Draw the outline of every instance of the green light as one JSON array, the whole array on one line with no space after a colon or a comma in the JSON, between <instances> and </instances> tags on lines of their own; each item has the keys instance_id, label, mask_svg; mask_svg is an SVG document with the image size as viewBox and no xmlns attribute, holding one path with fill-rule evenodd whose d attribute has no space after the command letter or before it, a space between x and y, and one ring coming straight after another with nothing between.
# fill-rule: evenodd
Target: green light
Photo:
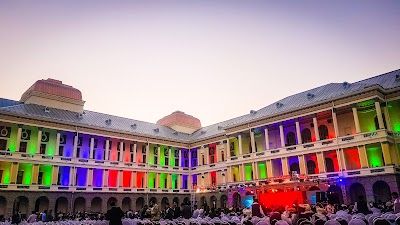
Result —
<instances>
[{"instance_id":1,"label":"green light","mask_svg":"<svg viewBox=\"0 0 400 225\"><path fill-rule=\"evenodd\" d=\"M151 188L158 188L156 187L155 186L154 180L156 179L156 174L152 172L148 173L148 187Z\"/></svg>"},{"instance_id":2,"label":"green light","mask_svg":"<svg viewBox=\"0 0 400 225\"><path fill-rule=\"evenodd\" d=\"M32 164L22 163L20 164L19 165L19 171L24 171L23 176L23 181L22 183L26 185L30 185L31 183L32 173L32 169L33 165Z\"/></svg>"},{"instance_id":3,"label":"green light","mask_svg":"<svg viewBox=\"0 0 400 225\"><path fill-rule=\"evenodd\" d=\"M246 165L245 168L245 176L247 181L251 181L253 179L252 170L252 166L250 165Z\"/></svg>"},{"instance_id":4,"label":"green light","mask_svg":"<svg viewBox=\"0 0 400 225\"><path fill-rule=\"evenodd\" d=\"M46 154L50 156L54 156L56 147L56 140L57 132L54 130L50 130L48 131L50 135L49 140L46 147Z\"/></svg>"},{"instance_id":5,"label":"green light","mask_svg":"<svg viewBox=\"0 0 400 225\"><path fill-rule=\"evenodd\" d=\"M11 125L11 130L12 128L10 138L8 140L8 149L10 149L10 152L15 152L16 150L17 142L17 138L18 126L16 124L12 124L14 125Z\"/></svg>"},{"instance_id":6,"label":"green light","mask_svg":"<svg viewBox=\"0 0 400 225\"><path fill-rule=\"evenodd\" d=\"M7 184L11 183L10 182L10 173L11 163L9 162L0 162L0 167L3 171L3 175L2 182L0 179L0 183Z\"/></svg>"},{"instance_id":7,"label":"green light","mask_svg":"<svg viewBox=\"0 0 400 225\"><path fill-rule=\"evenodd\" d=\"M43 172L42 183L44 185L51 185L52 173L52 167L54 166L50 165L40 165L39 170L39 172Z\"/></svg>"},{"instance_id":8,"label":"green light","mask_svg":"<svg viewBox=\"0 0 400 225\"><path fill-rule=\"evenodd\" d=\"M155 157L154 152L154 147L158 147L156 145L150 144L149 147L149 155L147 156L148 160L148 164L149 164L153 165L154 163L154 155Z\"/></svg>"},{"instance_id":9,"label":"green light","mask_svg":"<svg viewBox=\"0 0 400 225\"><path fill-rule=\"evenodd\" d=\"M374 168L375 167L380 167L384 165L384 163L382 157L382 151L381 147L368 147L366 148L369 165L369 166Z\"/></svg>"},{"instance_id":10,"label":"green light","mask_svg":"<svg viewBox=\"0 0 400 225\"><path fill-rule=\"evenodd\" d=\"M160 179L159 184L160 182L160 188L166 188L165 178L166 179L167 178L167 174L163 173L160 174Z\"/></svg>"},{"instance_id":11,"label":"green light","mask_svg":"<svg viewBox=\"0 0 400 225\"><path fill-rule=\"evenodd\" d=\"M169 156L171 159L171 160L170 163L171 161L170 166L175 166L175 150L173 147L171 150L171 155Z\"/></svg>"},{"instance_id":12,"label":"green light","mask_svg":"<svg viewBox=\"0 0 400 225\"><path fill-rule=\"evenodd\" d=\"M177 187L176 188L175 183L178 178L177 174L173 174L171 175L172 177L172 184L171 185L172 189L176 189Z\"/></svg>"},{"instance_id":13,"label":"green light","mask_svg":"<svg viewBox=\"0 0 400 225\"><path fill-rule=\"evenodd\" d=\"M266 164L264 163L260 163L259 165L258 163L258 167L259 175L260 179L264 179L267 178L266 168Z\"/></svg>"}]
</instances>

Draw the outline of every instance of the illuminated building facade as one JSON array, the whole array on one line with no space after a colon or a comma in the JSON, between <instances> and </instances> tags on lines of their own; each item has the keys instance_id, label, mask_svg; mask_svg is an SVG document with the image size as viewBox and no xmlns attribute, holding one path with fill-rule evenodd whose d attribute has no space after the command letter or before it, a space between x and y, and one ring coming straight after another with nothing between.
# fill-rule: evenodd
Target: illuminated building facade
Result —
<instances>
[{"instance_id":1,"label":"illuminated building facade","mask_svg":"<svg viewBox=\"0 0 400 225\"><path fill-rule=\"evenodd\" d=\"M25 214L33 210L52 209L57 212L88 211L98 212L105 211L114 200L124 210L140 208L154 198L161 206L174 201L180 203L194 201L199 205L205 202L212 206L220 207L251 203L248 193L257 194L263 203L270 205L278 203L287 204L297 198L301 202L323 201L327 198L346 203L354 202L359 195L364 195L368 201L388 200L391 191L399 191L400 153L400 69L388 73L353 83L332 83L290 96L249 114L205 127L196 118L178 111L161 119L155 124L104 114L83 109L84 102L80 91L59 81L50 79L38 81L23 94L20 101L0 99L0 215L10 215L15 208Z\"/></svg>"}]
</instances>

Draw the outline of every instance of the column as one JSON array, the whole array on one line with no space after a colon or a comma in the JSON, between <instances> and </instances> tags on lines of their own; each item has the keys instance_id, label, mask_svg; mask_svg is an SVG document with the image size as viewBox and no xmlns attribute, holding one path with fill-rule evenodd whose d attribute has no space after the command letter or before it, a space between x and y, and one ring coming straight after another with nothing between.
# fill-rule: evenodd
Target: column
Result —
<instances>
[{"instance_id":1,"label":"column","mask_svg":"<svg viewBox=\"0 0 400 225\"><path fill-rule=\"evenodd\" d=\"M94 158L94 139L92 136L90 139L90 145L89 154L89 158L92 159Z\"/></svg>"},{"instance_id":2,"label":"column","mask_svg":"<svg viewBox=\"0 0 400 225\"><path fill-rule=\"evenodd\" d=\"M17 177L19 164L17 163L19 162L12 162L10 170L10 184L16 184Z\"/></svg>"},{"instance_id":3,"label":"column","mask_svg":"<svg viewBox=\"0 0 400 225\"><path fill-rule=\"evenodd\" d=\"M56 137L56 141L55 154L57 156L59 155L59 151L60 141L61 136L60 132L57 131Z\"/></svg>"},{"instance_id":4,"label":"column","mask_svg":"<svg viewBox=\"0 0 400 225\"><path fill-rule=\"evenodd\" d=\"M135 142L133 146L133 154L132 152L133 156L133 162L137 162L137 158L136 160L137 154L137 143Z\"/></svg>"},{"instance_id":5,"label":"column","mask_svg":"<svg viewBox=\"0 0 400 225\"><path fill-rule=\"evenodd\" d=\"M356 133L360 133L361 132L359 120L357 108L356 104L352 104L352 108L354 120L355 123Z\"/></svg>"},{"instance_id":6,"label":"column","mask_svg":"<svg viewBox=\"0 0 400 225\"><path fill-rule=\"evenodd\" d=\"M304 175L307 174L307 170L305 162L305 156L303 155L299 155L298 157L300 170L300 174Z\"/></svg>"},{"instance_id":7,"label":"column","mask_svg":"<svg viewBox=\"0 0 400 225\"><path fill-rule=\"evenodd\" d=\"M40 149L42 137L42 132L43 128L42 127L38 127L38 131L37 142L36 150L36 154L40 154Z\"/></svg>"},{"instance_id":8,"label":"column","mask_svg":"<svg viewBox=\"0 0 400 225\"><path fill-rule=\"evenodd\" d=\"M219 151L220 147L217 147L221 144L217 143L215 149L215 155L214 153L215 158L214 162L217 163L219 162L219 159L222 159L222 153L223 152Z\"/></svg>"},{"instance_id":9,"label":"column","mask_svg":"<svg viewBox=\"0 0 400 225\"><path fill-rule=\"evenodd\" d=\"M379 129L385 129L384 123L382 115L381 106L380 108L380 103L379 99L376 99L375 101L375 105L377 116L379 127Z\"/></svg>"},{"instance_id":10,"label":"column","mask_svg":"<svg viewBox=\"0 0 400 225\"><path fill-rule=\"evenodd\" d=\"M242 141L240 133L238 136L239 153L239 155L240 155L244 154L242 152Z\"/></svg>"},{"instance_id":11,"label":"column","mask_svg":"<svg viewBox=\"0 0 400 225\"><path fill-rule=\"evenodd\" d=\"M155 186L156 188L160 188L160 175L157 171L156 175L156 179Z\"/></svg>"},{"instance_id":12,"label":"column","mask_svg":"<svg viewBox=\"0 0 400 225\"><path fill-rule=\"evenodd\" d=\"M361 168L367 168L369 167L368 162L366 150L365 145L359 145L358 147L358 151L359 157Z\"/></svg>"},{"instance_id":13,"label":"column","mask_svg":"<svg viewBox=\"0 0 400 225\"><path fill-rule=\"evenodd\" d=\"M204 152L205 158L205 165L211 164L210 163L209 157L210 159L209 154L209 148L207 148L209 147L205 148Z\"/></svg>"},{"instance_id":14,"label":"column","mask_svg":"<svg viewBox=\"0 0 400 225\"><path fill-rule=\"evenodd\" d=\"M178 183L178 187L175 188L177 189L179 189L177 190L182 189L182 174L178 174L177 178L178 180L177 185Z\"/></svg>"},{"instance_id":15,"label":"column","mask_svg":"<svg viewBox=\"0 0 400 225\"><path fill-rule=\"evenodd\" d=\"M201 155L200 152L201 154L200 148L198 149L196 149L197 155L197 162L198 166L202 165Z\"/></svg>"},{"instance_id":16,"label":"column","mask_svg":"<svg viewBox=\"0 0 400 225\"><path fill-rule=\"evenodd\" d=\"M285 176L289 175L289 170L288 161L287 157L282 157L282 166L283 176Z\"/></svg>"},{"instance_id":17,"label":"column","mask_svg":"<svg viewBox=\"0 0 400 225\"><path fill-rule=\"evenodd\" d=\"M343 149L339 149L338 151L339 155L338 154L338 159L340 158L341 163L342 167L341 166L342 170L347 170L347 168L345 156L344 151Z\"/></svg>"},{"instance_id":18,"label":"column","mask_svg":"<svg viewBox=\"0 0 400 225\"><path fill-rule=\"evenodd\" d=\"M76 135L74 137L73 153L73 155L74 158L78 158L81 157L77 155L78 139L78 133L76 133Z\"/></svg>"},{"instance_id":19,"label":"column","mask_svg":"<svg viewBox=\"0 0 400 225\"><path fill-rule=\"evenodd\" d=\"M229 160L231 156L230 149L230 145L229 138L227 138L226 143L226 148L227 160Z\"/></svg>"},{"instance_id":20,"label":"column","mask_svg":"<svg viewBox=\"0 0 400 225\"><path fill-rule=\"evenodd\" d=\"M193 187L192 174L189 174L188 177L188 189L191 190L193 189Z\"/></svg>"},{"instance_id":21,"label":"column","mask_svg":"<svg viewBox=\"0 0 400 225\"><path fill-rule=\"evenodd\" d=\"M241 164L241 170L240 170L242 178L241 180L244 181L246 181L245 170L245 165L243 164Z\"/></svg>"},{"instance_id":22,"label":"column","mask_svg":"<svg viewBox=\"0 0 400 225\"><path fill-rule=\"evenodd\" d=\"M33 164L32 170L31 183L33 185L38 185L38 180L39 168L39 164Z\"/></svg>"},{"instance_id":23,"label":"column","mask_svg":"<svg viewBox=\"0 0 400 225\"><path fill-rule=\"evenodd\" d=\"M105 152L104 150L105 158L104 156L105 160L109 160L110 158L109 159L110 155L110 142L108 138L106 141Z\"/></svg>"},{"instance_id":24,"label":"column","mask_svg":"<svg viewBox=\"0 0 400 225\"><path fill-rule=\"evenodd\" d=\"M251 144L252 152L256 152L255 138L254 133L250 128L250 138Z\"/></svg>"},{"instance_id":25,"label":"column","mask_svg":"<svg viewBox=\"0 0 400 225\"><path fill-rule=\"evenodd\" d=\"M143 188L148 188L148 172L145 172L144 175L144 181Z\"/></svg>"},{"instance_id":26,"label":"column","mask_svg":"<svg viewBox=\"0 0 400 225\"><path fill-rule=\"evenodd\" d=\"M317 160L319 169L319 173L324 173L326 172L325 165L325 160L322 152L318 152L316 153L317 157Z\"/></svg>"},{"instance_id":27,"label":"column","mask_svg":"<svg viewBox=\"0 0 400 225\"><path fill-rule=\"evenodd\" d=\"M385 166L388 165L393 165L393 163L390 153L389 142L381 142L382 151L384 159Z\"/></svg>"},{"instance_id":28,"label":"column","mask_svg":"<svg viewBox=\"0 0 400 225\"><path fill-rule=\"evenodd\" d=\"M69 181L70 185L70 186L74 186L75 184L75 180L76 174L75 167L70 167L70 175L69 173L70 177L69 177L70 179Z\"/></svg>"},{"instance_id":29,"label":"column","mask_svg":"<svg viewBox=\"0 0 400 225\"><path fill-rule=\"evenodd\" d=\"M296 132L297 140L298 144L302 144L302 140L300 126L298 119L296 119L295 122Z\"/></svg>"},{"instance_id":30,"label":"column","mask_svg":"<svg viewBox=\"0 0 400 225\"><path fill-rule=\"evenodd\" d=\"M157 156L158 160L157 158L157 164L160 165L161 165L160 163L161 159L160 161L161 156L160 151L161 153L161 149L160 145L158 145L157 150Z\"/></svg>"},{"instance_id":31,"label":"column","mask_svg":"<svg viewBox=\"0 0 400 225\"><path fill-rule=\"evenodd\" d=\"M149 147L150 149L149 143L147 143L146 148L146 161L142 163L148 163L149 159Z\"/></svg>"},{"instance_id":32,"label":"column","mask_svg":"<svg viewBox=\"0 0 400 225\"><path fill-rule=\"evenodd\" d=\"M319 141L320 139L319 131L318 126L317 116L315 113L313 116L313 117L314 132L315 132L316 141Z\"/></svg>"},{"instance_id":33,"label":"column","mask_svg":"<svg viewBox=\"0 0 400 225\"><path fill-rule=\"evenodd\" d=\"M123 170L118 170L118 182L117 187L120 186L118 187L123 187L123 179L124 181L123 174Z\"/></svg>"},{"instance_id":34,"label":"column","mask_svg":"<svg viewBox=\"0 0 400 225\"><path fill-rule=\"evenodd\" d=\"M91 187L93 183L93 168L88 168L87 174L86 185L89 187Z\"/></svg>"},{"instance_id":35,"label":"column","mask_svg":"<svg viewBox=\"0 0 400 225\"><path fill-rule=\"evenodd\" d=\"M226 177L227 175L227 180L228 184L230 182L232 182L232 171L231 166L228 166L227 168L227 172Z\"/></svg>"},{"instance_id":36,"label":"column","mask_svg":"<svg viewBox=\"0 0 400 225\"><path fill-rule=\"evenodd\" d=\"M259 173L258 168L259 170L258 166L258 162L254 162L254 172L255 174L254 179L258 180L259 178Z\"/></svg>"},{"instance_id":37,"label":"column","mask_svg":"<svg viewBox=\"0 0 400 225\"><path fill-rule=\"evenodd\" d=\"M168 149L169 157L168 159L170 160L167 162L165 163L169 163L166 165L172 165L172 160L173 162L172 158L173 154L172 148L170 148Z\"/></svg>"},{"instance_id":38,"label":"column","mask_svg":"<svg viewBox=\"0 0 400 225\"><path fill-rule=\"evenodd\" d=\"M172 188L172 174L167 174L167 188L170 189Z\"/></svg>"},{"instance_id":39,"label":"column","mask_svg":"<svg viewBox=\"0 0 400 225\"><path fill-rule=\"evenodd\" d=\"M124 142L122 141L120 141L119 145L120 143L119 152L119 157L118 161L123 162L123 158L125 150L124 152Z\"/></svg>"},{"instance_id":40,"label":"column","mask_svg":"<svg viewBox=\"0 0 400 225\"><path fill-rule=\"evenodd\" d=\"M18 124L17 139L16 151L18 152L20 147L21 138L22 132L22 126L23 126L22 124Z\"/></svg>"},{"instance_id":41,"label":"column","mask_svg":"<svg viewBox=\"0 0 400 225\"><path fill-rule=\"evenodd\" d=\"M336 108L333 108L332 111L332 117L335 134L335 137L339 137L339 131L337 117L336 112Z\"/></svg>"},{"instance_id":42,"label":"column","mask_svg":"<svg viewBox=\"0 0 400 225\"><path fill-rule=\"evenodd\" d=\"M269 140L268 127L264 129L264 134L265 142L266 150L269 150L270 148L269 143L271 142Z\"/></svg>"},{"instance_id":43,"label":"column","mask_svg":"<svg viewBox=\"0 0 400 225\"><path fill-rule=\"evenodd\" d=\"M131 179L130 184L131 182L131 187L136 187L136 172L134 171L132 171Z\"/></svg>"},{"instance_id":44,"label":"column","mask_svg":"<svg viewBox=\"0 0 400 225\"><path fill-rule=\"evenodd\" d=\"M267 178L272 178L273 176L273 172L272 168L273 169L272 165L272 161L271 160L267 160L266 162L267 168Z\"/></svg>"},{"instance_id":45,"label":"column","mask_svg":"<svg viewBox=\"0 0 400 225\"><path fill-rule=\"evenodd\" d=\"M192 161L191 150L189 147L188 152L188 159L189 163L188 164L189 168L192 167Z\"/></svg>"},{"instance_id":46,"label":"column","mask_svg":"<svg viewBox=\"0 0 400 225\"><path fill-rule=\"evenodd\" d=\"M53 165L52 170L52 180L51 184L53 185L57 185L58 181L59 166L57 165Z\"/></svg>"},{"instance_id":47,"label":"column","mask_svg":"<svg viewBox=\"0 0 400 225\"><path fill-rule=\"evenodd\" d=\"M284 130L282 122L279 124L280 137L281 145L281 147L285 147L285 141L284 134Z\"/></svg>"},{"instance_id":48,"label":"column","mask_svg":"<svg viewBox=\"0 0 400 225\"><path fill-rule=\"evenodd\" d=\"M104 169L103 174L103 178L102 183L103 181L103 187L108 187L108 169Z\"/></svg>"}]
</instances>

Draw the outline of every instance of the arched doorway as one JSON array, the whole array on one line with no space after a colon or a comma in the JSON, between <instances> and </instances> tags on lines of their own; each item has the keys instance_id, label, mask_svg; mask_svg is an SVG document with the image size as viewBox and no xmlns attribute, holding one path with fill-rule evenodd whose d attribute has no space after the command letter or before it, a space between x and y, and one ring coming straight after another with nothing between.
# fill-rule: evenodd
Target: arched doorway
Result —
<instances>
[{"instance_id":1,"label":"arched doorway","mask_svg":"<svg viewBox=\"0 0 400 225\"><path fill-rule=\"evenodd\" d=\"M5 197L1 196L0 197L0 215L5 215L7 207L7 202Z\"/></svg>"},{"instance_id":2,"label":"arched doorway","mask_svg":"<svg viewBox=\"0 0 400 225\"><path fill-rule=\"evenodd\" d=\"M48 210L49 208L49 199L47 197L43 196L42 196L38 198L35 203L35 211L38 212L44 212L44 210Z\"/></svg>"},{"instance_id":3,"label":"arched doorway","mask_svg":"<svg viewBox=\"0 0 400 225\"><path fill-rule=\"evenodd\" d=\"M111 203L115 203L115 205L117 205L117 201L119 201L114 197L110 197L107 202L107 210L111 209Z\"/></svg>"},{"instance_id":4,"label":"arched doorway","mask_svg":"<svg viewBox=\"0 0 400 225\"><path fill-rule=\"evenodd\" d=\"M294 132L289 132L286 136L287 147L288 146L296 145L296 138Z\"/></svg>"},{"instance_id":5,"label":"arched doorway","mask_svg":"<svg viewBox=\"0 0 400 225\"><path fill-rule=\"evenodd\" d=\"M56 199L55 210L55 212L60 213L66 213L68 210L68 199L65 197L60 197Z\"/></svg>"},{"instance_id":6,"label":"arched doorway","mask_svg":"<svg viewBox=\"0 0 400 225\"><path fill-rule=\"evenodd\" d=\"M318 127L320 139L321 140L329 139L329 136L328 129L326 125L322 125Z\"/></svg>"},{"instance_id":7,"label":"arched doorway","mask_svg":"<svg viewBox=\"0 0 400 225\"><path fill-rule=\"evenodd\" d=\"M177 197L173 198L173 203L176 203L178 207L179 205L180 207L179 203L179 199L180 198Z\"/></svg>"},{"instance_id":8,"label":"arched doorway","mask_svg":"<svg viewBox=\"0 0 400 225\"><path fill-rule=\"evenodd\" d=\"M291 172L295 172L294 171L298 173L296 174L300 174L300 170L299 165L297 162L295 162L291 164L290 167L290 174L294 174Z\"/></svg>"},{"instance_id":9,"label":"arched doorway","mask_svg":"<svg viewBox=\"0 0 400 225\"><path fill-rule=\"evenodd\" d=\"M312 160L308 160L307 163L307 170L308 174L315 174L316 165L314 161Z\"/></svg>"},{"instance_id":10,"label":"arched doorway","mask_svg":"<svg viewBox=\"0 0 400 225\"><path fill-rule=\"evenodd\" d=\"M149 203L155 202L154 203L158 204L157 199L158 198L152 197L149 199Z\"/></svg>"},{"instance_id":11,"label":"arched doorway","mask_svg":"<svg viewBox=\"0 0 400 225\"><path fill-rule=\"evenodd\" d=\"M200 199L200 203L199 207L201 208L204 204L207 204L207 201L205 196L202 196Z\"/></svg>"},{"instance_id":12,"label":"arched doorway","mask_svg":"<svg viewBox=\"0 0 400 225\"><path fill-rule=\"evenodd\" d=\"M386 202L390 200L391 198L391 194L389 185L384 181L380 181L382 180L375 182L373 185L373 192L375 200L375 202Z\"/></svg>"},{"instance_id":13,"label":"arched doorway","mask_svg":"<svg viewBox=\"0 0 400 225\"><path fill-rule=\"evenodd\" d=\"M136 211L141 210L144 206L144 198L142 197L140 197L136 199L136 203L135 206L136 204L136 209L135 209Z\"/></svg>"},{"instance_id":14,"label":"arched doorway","mask_svg":"<svg viewBox=\"0 0 400 225\"><path fill-rule=\"evenodd\" d=\"M326 168L327 171L325 172L335 172L333 160L330 158L325 158L325 162Z\"/></svg>"},{"instance_id":15,"label":"arched doorway","mask_svg":"<svg viewBox=\"0 0 400 225\"><path fill-rule=\"evenodd\" d=\"M211 196L210 199L210 207L213 208L217 208L217 198L215 196Z\"/></svg>"},{"instance_id":16,"label":"arched doorway","mask_svg":"<svg viewBox=\"0 0 400 225\"><path fill-rule=\"evenodd\" d=\"M190 205L191 203L190 199L188 198L190 197L185 197L183 201L184 204Z\"/></svg>"},{"instance_id":17,"label":"arched doorway","mask_svg":"<svg viewBox=\"0 0 400 225\"><path fill-rule=\"evenodd\" d=\"M342 204L343 202L343 198L342 191L340 187L335 185L331 185L328 189L327 192L328 202L331 204Z\"/></svg>"},{"instance_id":18,"label":"arched doorway","mask_svg":"<svg viewBox=\"0 0 400 225\"><path fill-rule=\"evenodd\" d=\"M220 207L223 208L227 208L227 204L228 198L226 195L222 195L220 199Z\"/></svg>"},{"instance_id":19,"label":"arched doorway","mask_svg":"<svg viewBox=\"0 0 400 225\"><path fill-rule=\"evenodd\" d=\"M233 196L232 206L235 208L240 208L241 206L241 197L239 192L234 192L232 198Z\"/></svg>"},{"instance_id":20,"label":"arched doorway","mask_svg":"<svg viewBox=\"0 0 400 225\"><path fill-rule=\"evenodd\" d=\"M30 212L28 212L29 206L29 201L27 197L23 196L20 196L15 199L13 207L13 212L16 211L22 212L21 213L21 214L26 215Z\"/></svg>"},{"instance_id":21,"label":"arched doorway","mask_svg":"<svg viewBox=\"0 0 400 225\"><path fill-rule=\"evenodd\" d=\"M164 210L167 204L169 204L169 201L167 197L163 197L161 201L161 210Z\"/></svg>"},{"instance_id":22,"label":"arched doorway","mask_svg":"<svg viewBox=\"0 0 400 225\"><path fill-rule=\"evenodd\" d=\"M86 204L86 202L85 198L81 197L79 197L75 199L74 204L74 213L81 212L85 212Z\"/></svg>"},{"instance_id":23,"label":"arched doorway","mask_svg":"<svg viewBox=\"0 0 400 225\"><path fill-rule=\"evenodd\" d=\"M366 201L366 198L365 189L363 185L359 183L354 183L350 186L349 190L350 198L352 203L358 201L359 197L362 196L363 196Z\"/></svg>"},{"instance_id":24,"label":"arched doorway","mask_svg":"<svg viewBox=\"0 0 400 225\"><path fill-rule=\"evenodd\" d=\"M303 143L307 143L312 142L312 138L310 129L306 128L304 130L303 129L301 133L302 141Z\"/></svg>"},{"instance_id":25,"label":"arched doorway","mask_svg":"<svg viewBox=\"0 0 400 225\"><path fill-rule=\"evenodd\" d=\"M132 205L131 200L131 198L127 197L125 197L125 199L124 197L122 201L122 205L121 209L125 212L129 211L130 208L131 210L131 203Z\"/></svg>"},{"instance_id":26,"label":"arched doorway","mask_svg":"<svg viewBox=\"0 0 400 225\"><path fill-rule=\"evenodd\" d=\"M98 212L98 213L102 211L102 199L100 197L96 197L92 199L91 204L91 211L94 212Z\"/></svg>"}]
</instances>

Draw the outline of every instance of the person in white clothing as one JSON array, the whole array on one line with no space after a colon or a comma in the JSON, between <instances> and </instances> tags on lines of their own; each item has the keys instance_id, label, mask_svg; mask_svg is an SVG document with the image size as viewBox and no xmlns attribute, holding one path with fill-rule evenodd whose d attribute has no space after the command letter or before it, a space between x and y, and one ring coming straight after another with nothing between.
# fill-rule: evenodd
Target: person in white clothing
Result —
<instances>
[{"instance_id":1,"label":"person in white clothing","mask_svg":"<svg viewBox=\"0 0 400 225\"><path fill-rule=\"evenodd\" d=\"M393 206L394 213L399 213L400 211L400 201L399 196L397 192L394 192L390 195L392 196Z\"/></svg>"}]
</instances>

